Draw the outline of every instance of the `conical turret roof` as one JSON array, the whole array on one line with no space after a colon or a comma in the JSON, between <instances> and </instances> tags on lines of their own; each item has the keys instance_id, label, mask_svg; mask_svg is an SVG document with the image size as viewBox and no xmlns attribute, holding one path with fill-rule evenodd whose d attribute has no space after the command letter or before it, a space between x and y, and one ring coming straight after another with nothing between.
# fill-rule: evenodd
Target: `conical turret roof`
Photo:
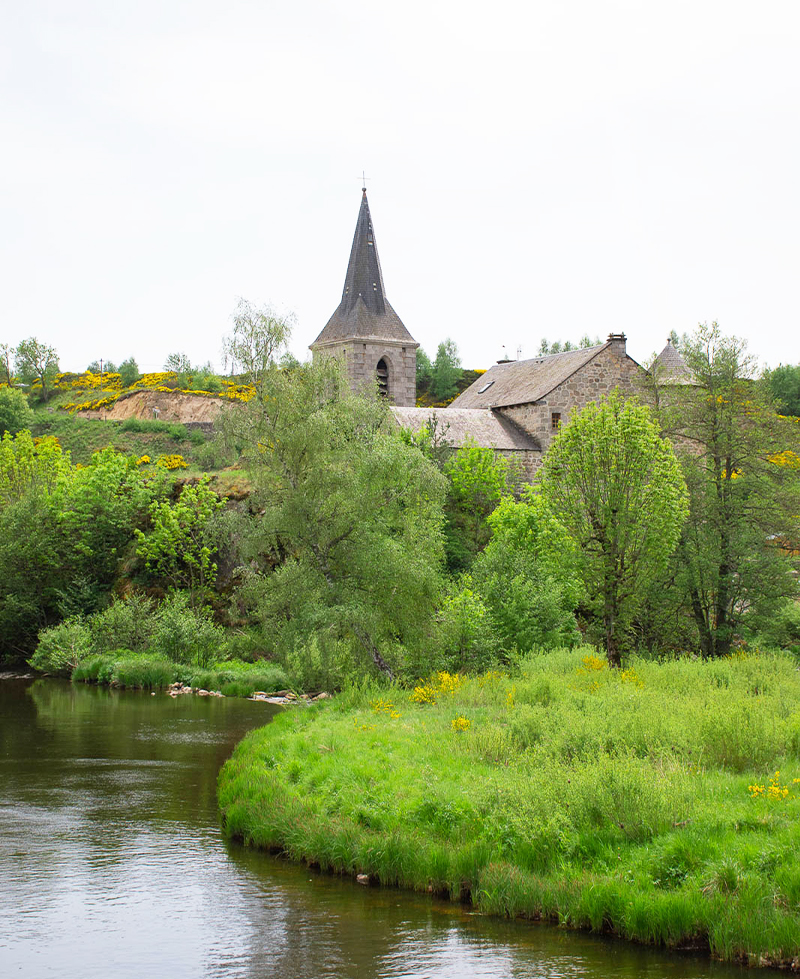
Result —
<instances>
[{"instance_id":1,"label":"conical turret roof","mask_svg":"<svg viewBox=\"0 0 800 979\"><path fill-rule=\"evenodd\" d=\"M658 355L654 361L653 368L657 373L658 378L662 383L673 384L694 384L692 372L670 338L665 347Z\"/></svg>"},{"instance_id":2,"label":"conical turret roof","mask_svg":"<svg viewBox=\"0 0 800 979\"><path fill-rule=\"evenodd\" d=\"M367 337L398 341L411 345L415 342L387 300L367 196L364 188L340 304L311 347L342 340Z\"/></svg>"}]
</instances>

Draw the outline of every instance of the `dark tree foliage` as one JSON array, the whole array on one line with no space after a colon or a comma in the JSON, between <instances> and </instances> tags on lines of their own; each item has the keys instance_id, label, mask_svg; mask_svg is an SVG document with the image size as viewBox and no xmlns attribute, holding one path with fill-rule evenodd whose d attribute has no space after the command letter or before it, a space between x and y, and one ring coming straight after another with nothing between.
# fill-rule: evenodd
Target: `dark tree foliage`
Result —
<instances>
[{"instance_id":1,"label":"dark tree foliage","mask_svg":"<svg viewBox=\"0 0 800 979\"><path fill-rule=\"evenodd\" d=\"M675 559L674 580L695 623L704 658L726 656L744 619L754 622L768 616L797 590L783 544L797 541L800 534L798 480L799 463L797 423L779 419L767 388L753 381L756 365L742 340L724 336L716 323L700 327L693 337L683 340L681 352L696 381L691 385L666 385L657 393L661 425L676 444L689 491L690 512Z\"/></svg>"},{"instance_id":2,"label":"dark tree foliage","mask_svg":"<svg viewBox=\"0 0 800 979\"><path fill-rule=\"evenodd\" d=\"M778 409L784 414L796 417L800 416L800 365L779 365L778 367L765 372L764 377L771 395L775 402Z\"/></svg>"},{"instance_id":3,"label":"dark tree foliage","mask_svg":"<svg viewBox=\"0 0 800 979\"><path fill-rule=\"evenodd\" d=\"M439 344L435 361L433 362L430 389L431 394L435 401L444 402L452 398L456 393L457 385L462 373L460 357L455 342L448 338Z\"/></svg>"}]
</instances>

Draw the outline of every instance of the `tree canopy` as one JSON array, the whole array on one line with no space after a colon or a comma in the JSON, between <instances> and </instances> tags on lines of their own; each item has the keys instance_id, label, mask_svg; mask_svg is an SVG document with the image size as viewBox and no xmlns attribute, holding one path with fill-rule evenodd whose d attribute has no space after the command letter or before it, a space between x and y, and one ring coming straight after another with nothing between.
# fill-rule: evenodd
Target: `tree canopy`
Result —
<instances>
[{"instance_id":1,"label":"tree canopy","mask_svg":"<svg viewBox=\"0 0 800 979\"><path fill-rule=\"evenodd\" d=\"M420 642L423 623L430 617L440 583L444 479L434 465L390 428L387 405L381 398L352 395L339 363L330 359L286 373L276 368L266 371L261 391L236 417L247 425L238 432L256 489L254 500L261 517L252 525L251 554L273 554L280 562L276 570L250 576L249 595L269 633L289 646L309 640L355 643L384 674L395 672L389 661L405 645Z\"/></svg>"},{"instance_id":2,"label":"tree canopy","mask_svg":"<svg viewBox=\"0 0 800 979\"><path fill-rule=\"evenodd\" d=\"M717 323L700 326L694 335L683 339L681 352L694 377L695 384L663 388L658 397L662 427L676 441L690 494L690 516L682 535L676 565L677 580L695 622L704 657L724 656L729 652L737 626L745 615L767 616L781 599L796 592L787 559L778 542L798 540L798 472L800 468L797 425L792 421L783 422L776 413L768 389L755 382L756 362L740 339L724 336Z\"/></svg>"},{"instance_id":3,"label":"tree canopy","mask_svg":"<svg viewBox=\"0 0 800 979\"><path fill-rule=\"evenodd\" d=\"M766 371L764 376L772 398L781 412L787 415L796 417L800 416L800 365L781 365L776 368Z\"/></svg>"},{"instance_id":4,"label":"tree canopy","mask_svg":"<svg viewBox=\"0 0 800 979\"><path fill-rule=\"evenodd\" d=\"M672 447L660 435L647 407L634 400L627 400L618 391L574 414L567 425L561 428L543 461L542 492L555 515L565 526L578 547L578 566L593 608L602 621L607 657L611 665L620 665L620 644L649 582L662 570L677 544L687 513L686 485Z\"/></svg>"},{"instance_id":5,"label":"tree canopy","mask_svg":"<svg viewBox=\"0 0 800 979\"><path fill-rule=\"evenodd\" d=\"M51 384L59 370L58 356L55 348L41 342L32 337L20 342L15 351L15 373L22 382L29 385L40 383L42 388L42 400L47 400Z\"/></svg>"},{"instance_id":6,"label":"tree canopy","mask_svg":"<svg viewBox=\"0 0 800 979\"><path fill-rule=\"evenodd\" d=\"M266 379L267 373L277 357L286 347L290 338L293 324L293 316L281 316L269 305L257 306L241 298L232 317L233 328L223 342L224 353L231 361L231 367L234 372L238 369L247 376L248 381L260 391Z\"/></svg>"},{"instance_id":7,"label":"tree canopy","mask_svg":"<svg viewBox=\"0 0 800 979\"><path fill-rule=\"evenodd\" d=\"M2 386L0 390L0 437L6 432L14 434L30 426L34 417L25 394L21 391L8 386Z\"/></svg>"},{"instance_id":8,"label":"tree canopy","mask_svg":"<svg viewBox=\"0 0 800 979\"><path fill-rule=\"evenodd\" d=\"M436 356L431 369L430 393L436 401L441 402L451 399L456 392L458 382L462 374L460 357L455 342L448 338L439 344Z\"/></svg>"}]
</instances>

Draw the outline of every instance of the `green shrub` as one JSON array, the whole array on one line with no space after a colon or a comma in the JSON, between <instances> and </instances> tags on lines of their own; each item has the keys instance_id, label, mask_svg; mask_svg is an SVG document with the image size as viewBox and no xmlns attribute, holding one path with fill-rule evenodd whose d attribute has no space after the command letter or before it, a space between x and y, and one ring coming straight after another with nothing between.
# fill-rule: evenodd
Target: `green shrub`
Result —
<instances>
[{"instance_id":1,"label":"green shrub","mask_svg":"<svg viewBox=\"0 0 800 979\"><path fill-rule=\"evenodd\" d=\"M786 602L767 619L763 619L756 624L758 630L753 637L753 644L785 649L800 657L800 602L793 599Z\"/></svg>"},{"instance_id":2,"label":"green shrub","mask_svg":"<svg viewBox=\"0 0 800 979\"><path fill-rule=\"evenodd\" d=\"M20 390L3 385L0 389L0 437L7 431L13 435L24 429L28 429L33 425L34 414L24 393Z\"/></svg>"},{"instance_id":3,"label":"green shrub","mask_svg":"<svg viewBox=\"0 0 800 979\"><path fill-rule=\"evenodd\" d=\"M132 417L121 422L120 430L124 432L155 434L166 434L175 441L186 441L190 437L185 425L179 423L163 421L156 419L151 420Z\"/></svg>"},{"instance_id":4,"label":"green shrub","mask_svg":"<svg viewBox=\"0 0 800 979\"><path fill-rule=\"evenodd\" d=\"M153 654L181 664L204 667L226 654L225 631L212 621L210 610L206 608L196 609L191 607L188 597L184 592L171 592L160 606L155 616L155 623L149 647Z\"/></svg>"},{"instance_id":5,"label":"green shrub","mask_svg":"<svg viewBox=\"0 0 800 979\"><path fill-rule=\"evenodd\" d=\"M438 615L432 645L433 656L427 655L428 664L416 674L424 676L435 670L483 672L499 660L501 652L501 644L492 618L485 604L470 586L471 582L467 576L464 587L447 597Z\"/></svg>"},{"instance_id":6,"label":"green shrub","mask_svg":"<svg viewBox=\"0 0 800 979\"><path fill-rule=\"evenodd\" d=\"M121 599L115 598L108 608L90 617L87 621L92 637L92 650L97 653L104 653L111 649L122 647L134 651L140 651L146 649L156 626L155 616L156 608L153 600L139 594L134 593Z\"/></svg>"},{"instance_id":7,"label":"green shrub","mask_svg":"<svg viewBox=\"0 0 800 979\"><path fill-rule=\"evenodd\" d=\"M91 648L91 632L80 617L72 617L52 627L42 630L39 634L39 640L35 653L28 661L33 668L48 673L64 676L69 676L82 658L88 654Z\"/></svg>"},{"instance_id":8,"label":"green shrub","mask_svg":"<svg viewBox=\"0 0 800 979\"><path fill-rule=\"evenodd\" d=\"M337 690L353 678L364 672L365 667L360 656L351 643L345 640L337 640L320 633L311 636L305 641L298 640L283 652L282 658L284 667L297 688L308 691L315 690Z\"/></svg>"}]
</instances>

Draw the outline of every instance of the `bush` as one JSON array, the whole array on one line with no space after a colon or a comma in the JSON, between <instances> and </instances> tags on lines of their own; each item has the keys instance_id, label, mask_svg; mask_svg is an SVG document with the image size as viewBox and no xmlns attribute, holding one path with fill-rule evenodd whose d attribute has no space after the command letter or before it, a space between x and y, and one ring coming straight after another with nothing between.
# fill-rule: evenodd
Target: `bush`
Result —
<instances>
[{"instance_id":1,"label":"bush","mask_svg":"<svg viewBox=\"0 0 800 979\"><path fill-rule=\"evenodd\" d=\"M28 662L34 669L56 675L69 676L82 658L88 654L91 648L91 632L80 617L72 617L55 626L42 630L39 634L39 642L35 652Z\"/></svg>"},{"instance_id":2,"label":"bush","mask_svg":"<svg viewBox=\"0 0 800 979\"><path fill-rule=\"evenodd\" d=\"M800 602L793 600L786 601L768 620L759 622L759 630L753 640L758 644L785 649L791 652L796 656L800 656Z\"/></svg>"},{"instance_id":3,"label":"bush","mask_svg":"<svg viewBox=\"0 0 800 979\"><path fill-rule=\"evenodd\" d=\"M12 436L23 429L30 428L33 423L34 414L24 393L18 389L5 386L0 388L0 438L7 430Z\"/></svg>"},{"instance_id":4,"label":"bush","mask_svg":"<svg viewBox=\"0 0 800 979\"><path fill-rule=\"evenodd\" d=\"M284 666L297 687L304 690L336 690L364 672L365 666L362 655L354 649L352 644L346 640L338 640L322 633L312 634L306 641L296 641L284 651L282 657Z\"/></svg>"},{"instance_id":5,"label":"bush","mask_svg":"<svg viewBox=\"0 0 800 979\"><path fill-rule=\"evenodd\" d=\"M516 648L524 653L540 648L554 648L573 645L580 640L574 613L581 591L575 568L574 548L562 525L555 519L545 503L532 489L528 487L519 503L505 498L488 519L494 536L473 566L472 577L475 590L490 612L498 634L506 649Z\"/></svg>"},{"instance_id":6,"label":"bush","mask_svg":"<svg viewBox=\"0 0 800 979\"><path fill-rule=\"evenodd\" d=\"M108 608L94 615L87 621L92 635L92 650L96 653L104 653L111 649L122 647L135 652L146 649L156 625L155 616L155 605L152 599L134 593L125 598L114 600Z\"/></svg>"},{"instance_id":7,"label":"bush","mask_svg":"<svg viewBox=\"0 0 800 979\"><path fill-rule=\"evenodd\" d=\"M150 648L155 655L159 655L176 663L203 667L225 655L226 643L224 630L213 622L209 608L195 609L191 607L188 596L182 592L173 592L163 602L155 616L155 627L150 640Z\"/></svg>"},{"instance_id":8,"label":"bush","mask_svg":"<svg viewBox=\"0 0 800 979\"><path fill-rule=\"evenodd\" d=\"M502 652L502 645L491 616L484 602L469 586L472 582L467 577L465 586L446 599L438 617L433 643L434 657L428 657L424 667L416 676L425 675L434 670L482 672L497 662Z\"/></svg>"},{"instance_id":9,"label":"bush","mask_svg":"<svg viewBox=\"0 0 800 979\"><path fill-rule=\"evenodd\" d=\"M125 432L155 434L164 434L176 441L186 441L190 437L185 425L178 423L156 420L133 418L124 419L120 426L120 430Z\"/></svg>"}]
</instances>

